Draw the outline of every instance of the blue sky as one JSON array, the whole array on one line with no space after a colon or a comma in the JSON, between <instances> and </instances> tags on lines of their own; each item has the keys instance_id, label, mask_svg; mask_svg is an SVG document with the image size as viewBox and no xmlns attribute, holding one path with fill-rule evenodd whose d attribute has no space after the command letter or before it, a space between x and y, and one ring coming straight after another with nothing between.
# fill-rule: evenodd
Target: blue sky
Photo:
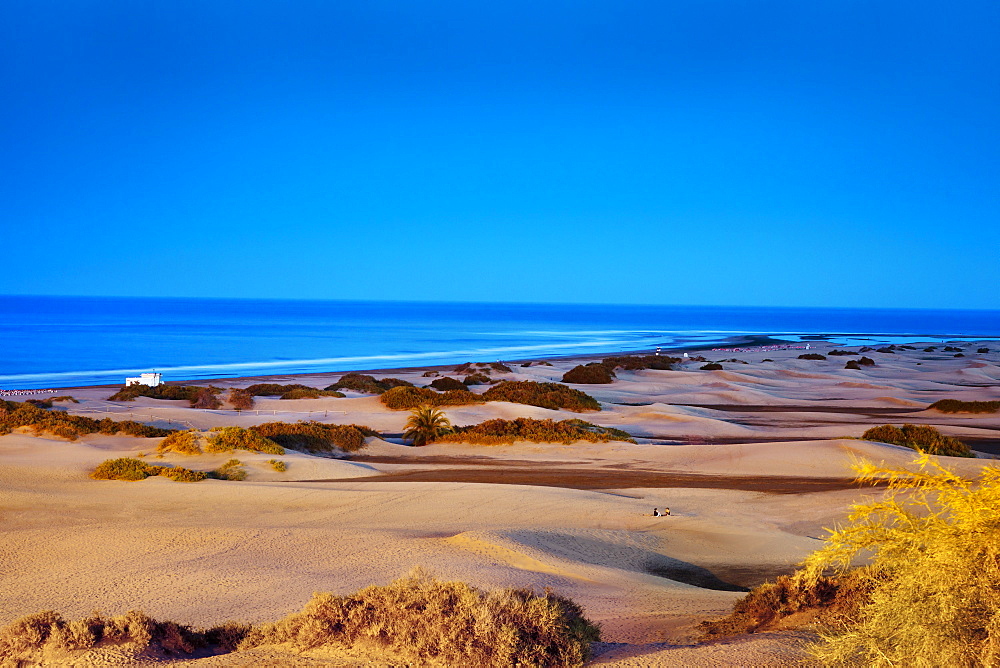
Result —
<instances>
[{"instance_id":1,"label":"blue sky","mask_svg":"<svg viewBox=\"0 0 1000 668\"><path fill-rule=\"evenodd\" d=\"M0 294L36 294L824 306L1000 308L1000 38L1000 5L994 2L634 2L211 2L57 2L17 0L7 4L0 32L0 160L0 218L5 248Z\"/></svg>"}]
</instances>

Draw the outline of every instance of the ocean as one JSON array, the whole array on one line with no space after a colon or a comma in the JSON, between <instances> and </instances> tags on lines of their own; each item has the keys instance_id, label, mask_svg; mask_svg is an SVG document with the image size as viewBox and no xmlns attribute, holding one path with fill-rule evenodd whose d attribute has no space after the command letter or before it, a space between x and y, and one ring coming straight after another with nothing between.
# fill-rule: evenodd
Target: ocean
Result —
<instances>
[{"instance_id":1,"label":"ocean","mask_svg":"<svg viewBox=\"0 0 1000 668\"><path fill-rule=\"evenodd\" d=\"M529 304L140 298L0 296L0 389L25 389L123 383L124 376L156 370L167 380L201 380L214 378L422 366L478 361L511 360L662 348L722 345L739 336L766 335L794 342L823 339L846 345L901 343L931 340L1000 339L1000 311Z\"/></svg>"}]
</instances>

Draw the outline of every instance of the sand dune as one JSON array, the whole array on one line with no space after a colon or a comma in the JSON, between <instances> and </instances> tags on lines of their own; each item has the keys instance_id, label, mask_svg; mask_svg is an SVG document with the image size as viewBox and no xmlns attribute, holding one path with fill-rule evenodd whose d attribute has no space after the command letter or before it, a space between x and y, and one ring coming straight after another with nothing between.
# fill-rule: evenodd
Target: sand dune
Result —
<instances>
[{"instance_id":1,"label":"sand dune","mask_svg":"<svg viewBox=\"0 0 1000 668\"><path fill-rule=\"evenodd\" d=\"M837 480L853 475L851 467L860 457L899 468L913 461L912 450L853 439L874 423L934 423L947 433L987 441L996 434L996 415L942 414L925 408L939 398L1000 399L998 354L931 360L918 351L878 356L876 368L844 371L840 358L818 363L796 359L795 350L742 355L752 364L705 373L692 362L675 371L622 372L612 385L576 386L601 400L603 411L581 414L502 402L444 409L451 421L462 426L493 418L583 419L629 431L640 443L518 444L490 447L443 443L415 449L393 441L409 416L367 396L291 401L260 397L252 411L197 411L182 403L143 399L130 404L108 403L109 389L71 390L81 403L62 406L75 413L195 427L301 420L364 424L389 435L373 439L355 460L286 453L287 472L278 473L266 462L275 456L246 453L191 456L154 454L159 440L93 435L73 442L21 433L0 436L0 624L41 609L56 609L73 618L99 608L110 615L139 607L155 617L206 626L233 618L254 622L274 620L300 608L314 591L346 592L392 580L416 565L481 586L551 587L579 602L605 629L605 642L595 647L594 665L640 666L793 665L801 656L801 635L776 633L706 645L691 644L698 621L725 613L746 587L789 570L820 543L824 528L842 519L853 501L881 493L874 488L786 493L712 487L628 487L624 472L709 476L715 481L775 477ZM134 483L90 480L87 473L102 460L141 453L150 461L208 470L235 456L248 467L248 480L180 483L157 477ZM387 473L475 469L552 471L552 486L464 482L365 482ZM371 658L327 651L297 657L266 647L248 654L189 662L181 665L363 665ZM501 377L558 381L578 360L543 367L520 368ZM581 471L606 478L606 487L580 490L558 484L559 471ZM990 461L947 458L947 465L970 477ZM327 386L336 374L281 380ZM425 385L420 369L390 374ZM671 517L652 518L652 507L671 508Z\"/></svg>"}]
</instances>

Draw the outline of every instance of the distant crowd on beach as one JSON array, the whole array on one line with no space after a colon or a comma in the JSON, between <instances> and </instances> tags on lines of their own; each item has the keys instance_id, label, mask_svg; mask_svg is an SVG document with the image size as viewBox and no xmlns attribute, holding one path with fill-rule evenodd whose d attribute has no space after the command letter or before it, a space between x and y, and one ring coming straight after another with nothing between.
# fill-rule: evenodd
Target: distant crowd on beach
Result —
<instances>
[{"instance_id":1,"label":"distant crowd on beach","mask_svg":"<svg viewBox=\"0 0 1000 668\"><path fill-rule=\"evenodd\" d=\"M770 351L796 349L808 349L810 348L809 344L799 345L784 344L782 345L773 345L752 347L740 348L713 348L712 352L753 352Z\"/></svg>"},{"instance_id":2,"label":"distant crowd on beach","mask_svg":"<svg viewBox=\"0 0 1000 668\"><path fill-rule=\"evenodd\" d=\"M0 396L17 396L44 393L53 393L58 391L54 389L27 389L23 390L0 390Z\"/></svg>"}]
</instances>

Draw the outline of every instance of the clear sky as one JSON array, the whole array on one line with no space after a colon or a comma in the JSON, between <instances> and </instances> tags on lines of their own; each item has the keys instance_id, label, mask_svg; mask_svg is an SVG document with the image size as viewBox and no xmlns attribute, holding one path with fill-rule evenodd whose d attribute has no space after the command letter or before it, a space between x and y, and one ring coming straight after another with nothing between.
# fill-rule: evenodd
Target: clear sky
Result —
<instances>
[{"instance_id":1,"label":"clear sky","mask_svg":"<svg viewBox=\"0 0 1000 668\"><path fill-rule=\"evenodd\" d=\"M0 27L0 226L4 247L0 294L46 294L752 305L1000 308L1000 2L612 0L470 2L127 0L9 0Z\"/></svg>"}]
</instances>

